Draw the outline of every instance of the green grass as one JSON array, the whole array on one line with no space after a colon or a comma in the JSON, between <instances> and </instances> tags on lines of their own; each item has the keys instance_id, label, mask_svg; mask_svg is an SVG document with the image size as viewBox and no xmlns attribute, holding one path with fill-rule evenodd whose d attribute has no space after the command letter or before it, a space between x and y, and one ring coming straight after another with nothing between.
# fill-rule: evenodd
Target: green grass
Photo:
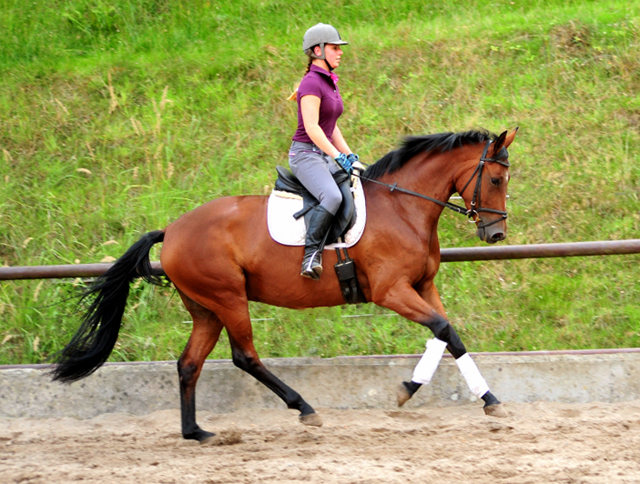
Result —
<instances>
[{"instance_id":1,"label":"green grass","mask_svg":"<svg viewBox=\"0 0 640 484\"><path fill-rule=\"evenodd\" d=\"M338 74L347 109L340 123L346 138L366 162L374 161L395 147L403 136L484 127L497 132L520 125L521 130L512 148L508 243L517 244L637 238L640 221L640 6L628 1L451 1L434 3L355 0L324 5L286 1L182 2L151 0L21 2L0 0L0 264L11 265L90 263L119 257L141 234L161 227L207 200L226 195L266 193L274 180L274 166L286 163L286 153L295 125L295 104L285 101L306 66L299 47L304 30L318 21L334 23L349 42ZM640 330L638 256L603 257L443 264L436 281L448 313L471 351L619 347L638 346ZM424 329L372 305L295 312L252 303L256 344L262 356L421 353L427 334ZM72 298L82 286L80 280L0 282L0 363L40 363L66 343L79 324ZM175 359L180 353L189 335L189 317L173 291L139 285L133 292L114 360ZM479 245L465 219L446 213L439 226L442 247ZM211 357L229 357L228 345L223 340Z\"/></svg>"}]
</instances>

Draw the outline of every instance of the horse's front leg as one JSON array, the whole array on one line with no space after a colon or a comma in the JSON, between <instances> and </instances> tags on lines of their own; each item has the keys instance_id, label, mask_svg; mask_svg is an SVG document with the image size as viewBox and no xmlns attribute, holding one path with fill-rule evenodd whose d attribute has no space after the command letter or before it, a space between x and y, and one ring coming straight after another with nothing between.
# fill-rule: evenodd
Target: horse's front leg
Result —
<instances>
[{"instance_id":1,"label":"horse's front leg","mask_svg":"<svg viewBox=\"0 0 640 484\"><path fill-rule=\"evenodd\" d=\"M419 389L421 385L429 383L443 355L445 347L452 354L471 392L485 402L484 410L487 415L502 417L507 416L500 402L489 390L488 386L455 330L446 317L445 312L435 285L430 281L422 286L419 293L407 283L396 285L393 289L386 291L385 295L377 302L374 295L374 302L388 308L409 319L429 328L433 332L435 339L428 341L425 353L416 367L411 382L403 382L398 395L398 404L402 405Z\"/></svg>"}]
</instances>

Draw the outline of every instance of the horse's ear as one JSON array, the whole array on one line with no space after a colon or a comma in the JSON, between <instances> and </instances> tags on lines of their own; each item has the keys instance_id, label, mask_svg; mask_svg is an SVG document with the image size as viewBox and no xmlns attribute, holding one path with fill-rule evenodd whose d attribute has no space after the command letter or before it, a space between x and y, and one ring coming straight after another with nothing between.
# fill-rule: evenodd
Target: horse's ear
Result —
<instances>
[{"instance_id":1,"label":"horse's ear","mask_svg":"<svg viewBox=\"0 0 640 484\"><path fill-rule=\"evenodd\" d=\"M495 141L491 146L491 156L495 156L502 148L508 148L513 141L517 132L519 128L517 127L509 134L508 131L504 131Z\"/></svg>"},{"instance_id":2,"label":"horse's ear","mask_svg":"<svg viewBox=\"0 0 640 484\"><path fill-rule=\"evenodd\" d=\"M504 131L503 133L499 135L497 139L492 143L488 154L491 158L492 157L496 156L503 146L507 135L507 131Z\"/></svg>"},{"instance_id":3,"label":"horse's ear","mask_svg":"<svg viewBox=\"0 0 640 484\"><path fill-rule=\"evenodd\" d=\"M520 127L516 127L514 130L505 137L504 146L504 148L508 148L515 138L517 132L519 128Z\"/></svg>"}]
</instances>

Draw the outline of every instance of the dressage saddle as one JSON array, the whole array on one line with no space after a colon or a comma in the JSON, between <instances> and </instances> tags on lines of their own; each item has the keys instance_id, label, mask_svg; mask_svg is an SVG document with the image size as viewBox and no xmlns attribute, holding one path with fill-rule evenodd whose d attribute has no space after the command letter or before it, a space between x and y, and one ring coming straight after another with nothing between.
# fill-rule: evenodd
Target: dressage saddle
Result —
<instances>
[{"instance_id":1,"label":"dressage saddle","mask_svg":"<svg viewBox=\"0 0 640 484\"><path fill-rule=\"evenodd\" d=\"M354 224L357 216L353 196L351 190L351 178L346 172L342 171L332 174L342 194L342 202L334 218L332 226L327 237L326 245L334 243L348 231ZM308 228L308 220L311 209L319 203L317 199L305 188L292 172L281 166L277 166L276 169L278 176L275 183L275 190L297 194L303 198L303 209L294 214L294 218L298 219L303 216L305 217L305 224Z\"/></svg>"}]
</instances>

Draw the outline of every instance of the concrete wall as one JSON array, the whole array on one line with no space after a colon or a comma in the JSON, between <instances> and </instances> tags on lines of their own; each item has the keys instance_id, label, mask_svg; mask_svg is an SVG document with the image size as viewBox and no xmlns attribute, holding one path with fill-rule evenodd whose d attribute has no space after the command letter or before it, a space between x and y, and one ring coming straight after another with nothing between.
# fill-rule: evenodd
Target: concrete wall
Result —
<instances>
[{"instance_id":1,"label":"concrete wall","mask_svg":"<svg viewBox=\"0 0 640 484\"><path fill-rule=\"evenodd\" d=\"M178 380L175 362L152 362L148 363L107 364L92 376L70 385L52 383L46 374L46 367L34 366L0 367L0 417L75 417L86 418L108 412L124 412L132 414L146 414L157 410L179 408ZM530 402L540 400L574 403L613 402L640 399L640 351L632 349L585 355L581 352L500 354L485 353L472 355L494 394L504 402ZM396 389L401 380L409 380L419 356L364 357L265 359L265 364L279 377L298 392L314 407L347 408L395 408ZM283 403L263 386L225 360L206 362L197 387L198 409L222 413L244 408L283 408ZM469 392L452 358L445 356L430 386L423 387L406 407L459 405L476 399Z\"/></svg>"}]
</instances>

